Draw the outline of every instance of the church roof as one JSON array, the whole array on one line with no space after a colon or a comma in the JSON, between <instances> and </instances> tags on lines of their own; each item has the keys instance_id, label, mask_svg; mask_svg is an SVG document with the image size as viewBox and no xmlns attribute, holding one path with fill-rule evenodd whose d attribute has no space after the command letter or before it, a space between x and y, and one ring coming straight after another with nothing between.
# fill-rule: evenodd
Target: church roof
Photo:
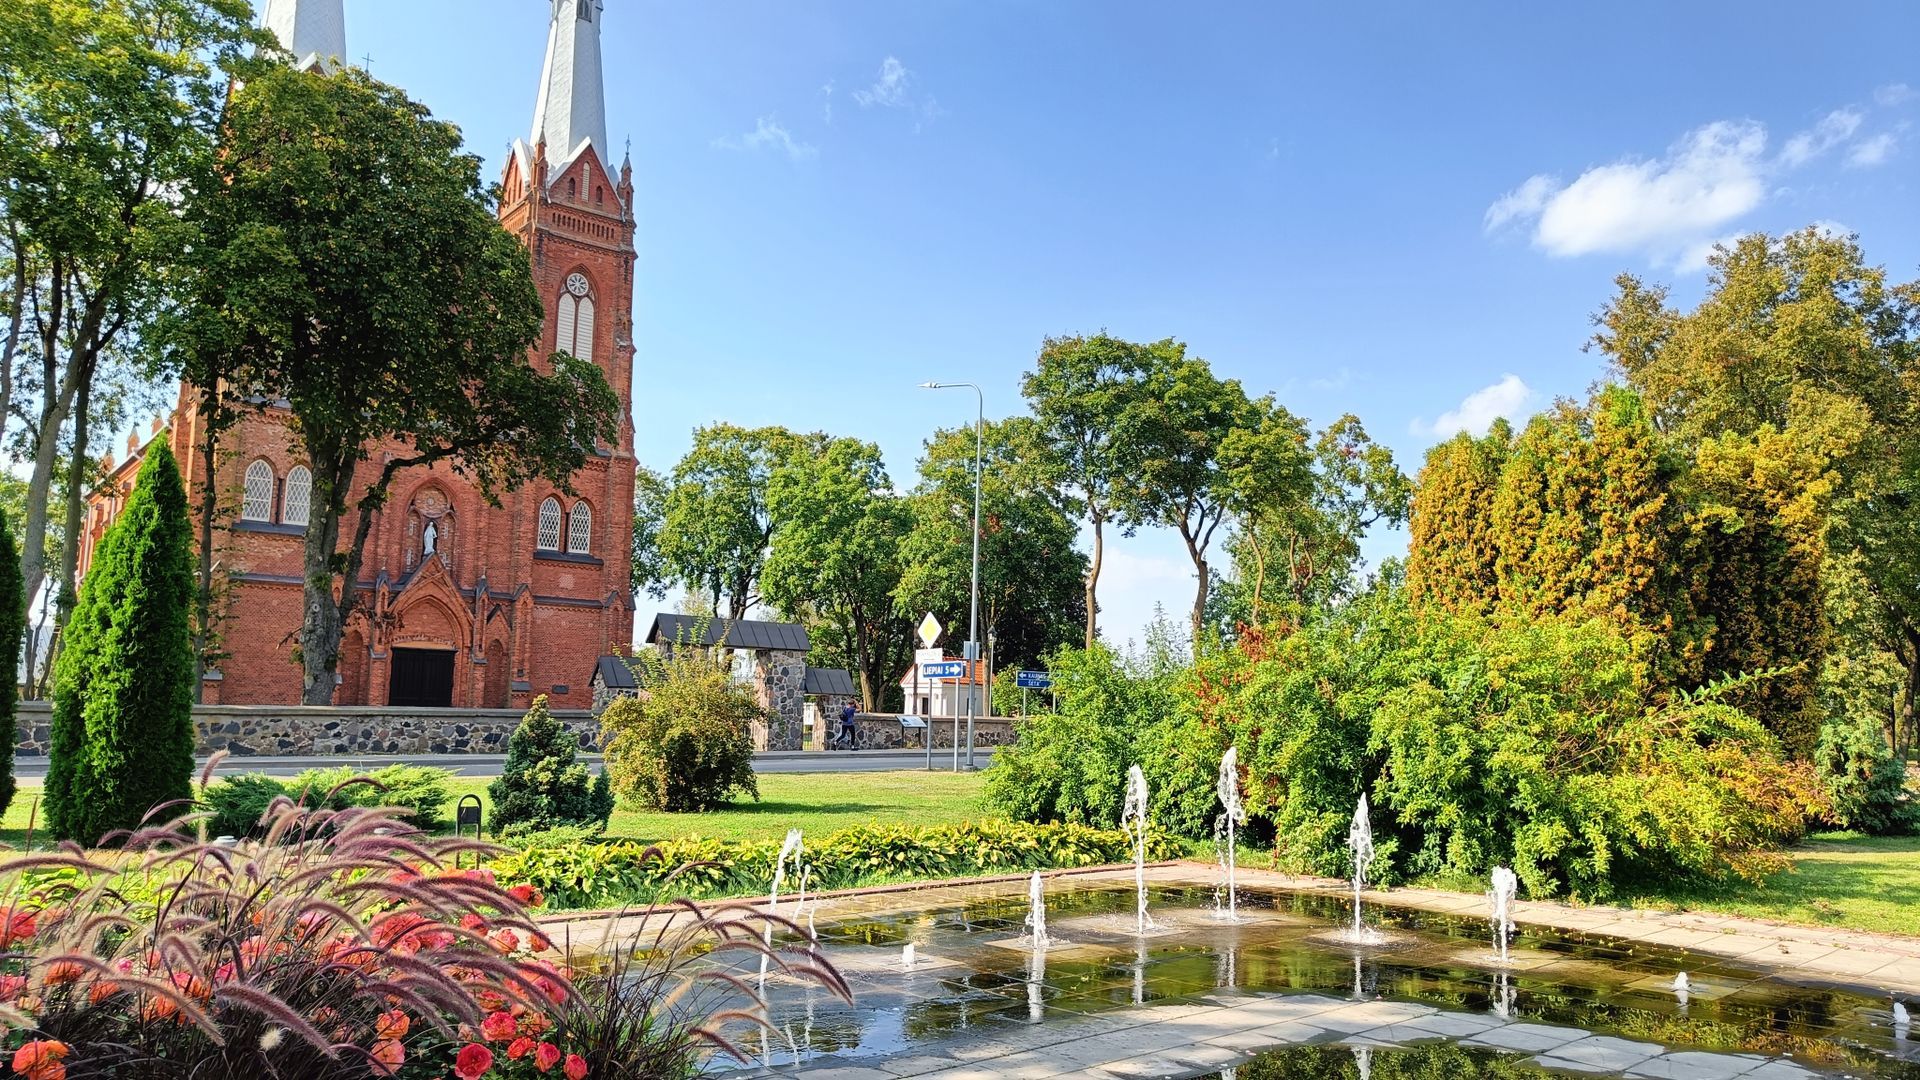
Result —
<instances>
[{"instance_id":1,"label":"church roof","mask_svg":"<svg viewBox=\"0 0 1920 1080\"><path fill-rule=\"evenodd\" d=\"M329 73L336 71L347 54L342 0L266 0L264 24L294 57L296 68L307 69L317 66Z\"/></svg>"},{"instance_id":2,"label":"church roof","mask_svg":"<svg viewBox=\"0 0 1920 1080\"><path fill-rule=\"evenodd\" d=\"M651 644L715 646L721 645L736 649L761 649L805 652L811 647L805 627L799 624L719 619L676 614L662 613L657 615L645 640Z\"/></svg>"},{"instance_id":3,"label":"church roof","mask_svg":"<svg viewBox=\"0 0 1920 1080\"><path fill-rule=\"evenodd\" d=\"M611 166L606 124L600 29L604 0L553 0L547 51L532 127L531 146L545 143L547 159L555 179L589 144L597 151L603 168Z\"/></svg>"}]
</instances>

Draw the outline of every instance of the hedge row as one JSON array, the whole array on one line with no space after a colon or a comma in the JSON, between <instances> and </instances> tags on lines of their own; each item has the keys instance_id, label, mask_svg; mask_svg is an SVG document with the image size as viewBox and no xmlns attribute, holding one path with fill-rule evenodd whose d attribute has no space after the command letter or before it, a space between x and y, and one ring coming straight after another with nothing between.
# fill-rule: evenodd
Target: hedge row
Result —
<instances>
[{"instance_id":1,"label":"hedge row","mask_svg":"<svg viewBox=\"0 0 1920 1080\"><path fill-rule=\"evenodd\" d=\"M800 861L810 868L810 889L827 890L903 880L948 878L1131 862L1134 849L1125 832L1074 825L983 821L933 826L857 826L806 841ZM728 841L689 837L648 845L630 841L535 844L496 859L491 865L503 885L531 884L544 893L550 909L570 909L644 904L683 896L696 899L765 894L781 844L775 841ZM1149 859L1167 858L1184 850L1177 841L1155 836L1148 843Z\"/></svg>"}]
</instances>

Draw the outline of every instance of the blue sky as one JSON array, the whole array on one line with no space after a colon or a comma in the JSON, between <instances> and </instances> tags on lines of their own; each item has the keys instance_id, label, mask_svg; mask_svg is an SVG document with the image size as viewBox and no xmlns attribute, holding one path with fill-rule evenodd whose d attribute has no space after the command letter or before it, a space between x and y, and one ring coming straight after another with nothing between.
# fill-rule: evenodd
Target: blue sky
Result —
<instances>
[{"instance_id":1,"label":"blue sky","mask_svg":"<svg viewBox=\"0 0 1920 1080\"><path fill-rule=\"evenodd\" d=\"M1227 373L1320 423L1351 410L1411 468L1440 434L1583 392L1602 370L1580 347L1621 270L1669 282L1688 303L1705 284L1700 252L1715 239L1818 222L1860 233L1869 256L1903 280L1920 273L1920 5L1902 2L1549 5L1170 3L1127 0L755 0L605 0L610 138L631 141L639 195L636 410L642 461L670 468L696 425L717 420L823 429L879 441L903 487L929 430L971 420L971 395L915 390L924 379L977 379L995 416L1019 410L1018 381L1045 335L1100 330L1142 339L1176 336ZM549 5L539 0L346 0L350 51L460 126L497 175L509 142L529 130ZM1104 625L1116 641L1135 636L1157 600L1177 614L1191 602L1190 570L1177 537L1149 533L1110 546ZM1368 544L1376 558L1405 545L1385 534Z\"/></svg>"}]
</instances>

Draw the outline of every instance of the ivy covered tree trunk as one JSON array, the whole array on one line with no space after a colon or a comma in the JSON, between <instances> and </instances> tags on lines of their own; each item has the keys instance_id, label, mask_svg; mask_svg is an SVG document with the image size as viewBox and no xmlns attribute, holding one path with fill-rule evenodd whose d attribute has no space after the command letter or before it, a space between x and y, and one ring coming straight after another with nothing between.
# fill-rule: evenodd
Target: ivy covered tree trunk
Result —
<instances>
[{"instance_id":1,"label":"ivy covered tree trunk","mask_svg":"<svg viewBox=\"0 0 1920 1080\"><path fill-rule=\"evenodd\" d=\"M0 661L7 671L17 671L26 620L24 589L20 561L13 537L11 523L0 512ZM5 750L0 750L0 813L4 813L16 789L14 773L14 734L19 695L11 688L0 694L0 730L6 734Z\"/></svg>"},{"instance_id":2,"label":"ivy covered tree trunk","mask_svg":"<svg viewBox=\"0 0 1920 1080\"><path fill-rule=\"evenodd\" d=\"M190 798L193 763L192 690L194 663L191 617L194 589L191 524L184 487L170 448L158 440L150 448L123 511L102 540L82 588L56 672L52 743L46 790L49 826L57 838L93 842L112 832L137 827L154 807Z\"/></svg>"}]
</instances>

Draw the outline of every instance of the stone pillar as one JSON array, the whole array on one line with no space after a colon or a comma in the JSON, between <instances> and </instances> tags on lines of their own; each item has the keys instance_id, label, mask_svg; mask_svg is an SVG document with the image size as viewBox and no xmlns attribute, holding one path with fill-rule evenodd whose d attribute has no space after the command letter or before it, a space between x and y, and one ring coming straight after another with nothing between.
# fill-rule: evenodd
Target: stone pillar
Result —
<instances>
[{"instance_id":1,"label":"stone pillar","mask_svg":"<svg viewBox=\"0 0 1920 1080\"><path fill-rule=\"evenodd\" d=\"M755 725L754 740L756 750L798 750L803 748L806 656L802 652L783 650L756 650L754 654L755 680L760 703L769 715L766 725Z\"/></svg>"}]
</instances>

